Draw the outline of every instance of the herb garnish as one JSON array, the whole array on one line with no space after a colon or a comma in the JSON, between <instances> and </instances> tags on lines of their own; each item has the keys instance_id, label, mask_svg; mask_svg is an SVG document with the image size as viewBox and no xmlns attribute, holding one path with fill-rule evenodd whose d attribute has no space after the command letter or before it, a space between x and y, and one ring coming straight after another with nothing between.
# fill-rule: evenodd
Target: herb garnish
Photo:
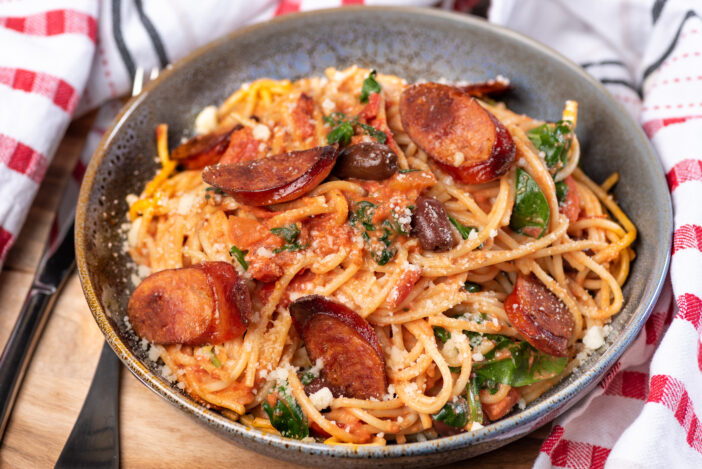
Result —
<instances>
[{"instance_id":1,"label":"herb garnish","mask_svg":"<svg viewBox=\"0 0 702 469\"><path fill-rule=\"evenodd\" d=\"M277 236L283 239L287 243L280 247L273 250L274 253L279 253L286 250L292 252L301 250L307 248L307 245L301 245L297 239L300 232L298 226L294 223L282 227L272 228L270 231Z\"/></svg>"},{"instance_id":2,"label":"herb garnish","mask_svg":"<svg viewBox=\"0 0 702 469\"><path fill-rule=\"evenodd\" d=\"M376 70L372 70L363 82L361 93L359 99L361 103L367 103L371 94L374 93L380 93L382 90L382 88L375 78L377 74Z\"/></svg>"},{"instance_id":3,"label":"herb garnish","mask_svg":"<svg viewBox=\"0 0 702 469\"><path fill-rule=\"evenodd\" d=\"M354 127L358 126L367 134L382 144L386 143L387 139L387 135L383 132L369 125L359 122L358 117L350 117L341 112L334 112L323 118L325 123L332 127L331 131L327 133L327 142L331 145L337 143L344 145L348 145L355 133Z\"/></svg>"},{"instance_id":4,"label":"herb garnish","mask_svg":"<svg viewBox=\"0 0 702 469\"><path fill-rule=\"evenodd\" d=\"M236 245L232 245L229 252L231 256L235 257L236 259L245 271L248 269L248 264L246 260L245 261L245 256L248 252L248 250L241 250Z\"/></svg>"},{"instance_id":5,"label":"herb garnish","mask_svg":"<svg viewBox=\"0 0 702 469\"><path fill-rule=\"evenodd\" d=\"M213 365L217 368L220 368L222 365L221 361L219 360L214 351L214 347L209 347L209 351L211 355L210 360Z\"/></svg>"}]
</instances>

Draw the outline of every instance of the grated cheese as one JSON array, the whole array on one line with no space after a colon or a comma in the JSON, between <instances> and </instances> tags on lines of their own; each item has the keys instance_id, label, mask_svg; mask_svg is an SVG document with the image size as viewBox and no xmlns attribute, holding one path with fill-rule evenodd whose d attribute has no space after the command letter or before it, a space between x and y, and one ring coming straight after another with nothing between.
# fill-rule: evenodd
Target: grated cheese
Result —
<instances>
[{"instance_id":1,"label":"grated cheese","mask_svg":"<svg viewBox=\"0 0 702 469\"><path fill-rule=\"evenodd\" d=\"M333 396L331 392L328 387L324 387L309 396L310 400L316 409L320 411L329 407L333 400Z\"/></svg>"}]
</instances>

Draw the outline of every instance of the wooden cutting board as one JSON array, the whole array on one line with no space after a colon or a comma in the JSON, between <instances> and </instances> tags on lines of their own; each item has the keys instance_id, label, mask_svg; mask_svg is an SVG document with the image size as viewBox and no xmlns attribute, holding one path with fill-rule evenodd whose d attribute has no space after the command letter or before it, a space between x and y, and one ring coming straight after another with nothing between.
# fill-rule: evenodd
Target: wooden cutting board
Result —
<instances>
[{"instance_id":1,"label":"wooden cutting board","mask_svg":"<svg viewBox=\"0 0 702 469\"><path fill-rule=\"evenodd\" d=\"M87 393L102 346L103 339L84 299L78 278L74 273L61 294L50 317L28 370L0 449L0 468L38 468L53 467L72 428ZM122 468L228 467L267 468L301 467L263 456L241 448L199 424L153 393L123 368L120 390L120 431ZM47 173L16 245L12 248L0 277L0 347L4 347L34 274L60 194L80 152L94 116L90 115L74 122L70 127ZM516 442L483 456L447 466L452 468L485 466L511 468L530 468L548 431L545 427Z\"/></svg>"}]
</instances>

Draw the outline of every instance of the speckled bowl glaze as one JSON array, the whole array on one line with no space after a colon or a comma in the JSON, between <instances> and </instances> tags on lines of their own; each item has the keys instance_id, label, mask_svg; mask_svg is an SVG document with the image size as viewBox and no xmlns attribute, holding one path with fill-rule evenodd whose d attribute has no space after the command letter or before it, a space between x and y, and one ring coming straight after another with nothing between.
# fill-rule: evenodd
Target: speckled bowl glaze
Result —
<instances>
[{"instance_id":1,"label":"speckled bowl glaze","mask_svg":"<svg viewBox=\"0 0 702 469\"><path fill-rule=\"evenodd\" d=\"M153 391L211 429L252 450L299 464L346 467L432 466L466 458L495 449L522 436L558 416L593 388L620 356L641 329L658 296L668 266L672 227L672 212L663 172L641 129L597 82L574 64L544 46L515 33L468 16L435 11L400 8L347 8L286 16L267 23L242 29L189 55L148 86L143 94L128 103L106 134L89 167L81 189L76 222L76 250L79 273L87 300L100 329L125 366ZM597 182L616 170L622 176L613 193L639 229L637 257L624 290L624 310L613 320L611 333L604 346L563 381L526 408L480 430L426 442L380 447L329 446L285 439L245 427L200 404L162 378L123 322L130 291L133 265L121 250L125 235L118 229L126 218L126 194L139 193L156 171L154 132L156 124L168 122L170 145L174 145L190 132L196 113L206 105L221 102L243 83L260 77L297 78L321 73L328 66L343 68L353 63L416 80L422 79L481 80L501 74L510 78L515 88L506 101L512 109L541 119L558 120L566 98L580 101L577 132L582 144L582 167Z\"/></svg>"}]
</instances>

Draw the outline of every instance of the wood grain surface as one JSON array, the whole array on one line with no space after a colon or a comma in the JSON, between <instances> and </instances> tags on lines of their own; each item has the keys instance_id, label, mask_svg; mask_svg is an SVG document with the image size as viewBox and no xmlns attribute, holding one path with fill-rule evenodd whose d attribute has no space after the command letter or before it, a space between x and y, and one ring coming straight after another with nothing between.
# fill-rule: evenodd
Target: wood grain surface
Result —
<instances>
[{"instance_id":1,"label":"wood grain surface","mask_svg":"<svg viewBox=\"0 0 702 469\"><path fill-rule=\"evenodd\" d=\"M102 346L102 335L92 317L83 295L77 275L73 274L57 301L32 360L20 392L0 450L0 468L52 468L70 432L87 393ZM123 468L200 468L220 467L270 468L299 467L242 449L195 422L149 390L123 368L121 376L120 411L121 464ZM0 278L0 346L4 347L32 280L63 187L79 155L92 121L93 114L74 121L62 142L42 184L17 243L11 250ZM531 467L549 427L543 427L524 438L491 453L446 467L482 467L524 468Z\"/></svg>"}]
</instances>

